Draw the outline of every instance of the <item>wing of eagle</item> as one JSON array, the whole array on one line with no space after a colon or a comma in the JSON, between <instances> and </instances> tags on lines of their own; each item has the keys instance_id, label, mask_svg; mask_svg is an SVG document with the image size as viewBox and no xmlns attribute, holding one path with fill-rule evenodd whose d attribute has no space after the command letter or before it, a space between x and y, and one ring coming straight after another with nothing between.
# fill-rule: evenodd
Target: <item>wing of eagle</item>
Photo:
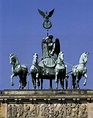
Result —
<instances>
[{"instance_id":1,"label":"wing of eagle","mask_svg":"<svg viewBox=\"0 0 93 118\"><path fill-rule=\"evenodd\" d=\"M48 17L51 17L53 15L54 9L50 11Z\"/></svg>"},{"instance_id":2,"label":"wing of eagle","mask_svg":"<svg viewBox=\"0 0 93 118\"><path fill-rule=\"evenodd\" d=\"M45 17L46 16L44 12L39 9L38 8L38 12L43 16L44 19Z\"/></svg>"}]
</instances>

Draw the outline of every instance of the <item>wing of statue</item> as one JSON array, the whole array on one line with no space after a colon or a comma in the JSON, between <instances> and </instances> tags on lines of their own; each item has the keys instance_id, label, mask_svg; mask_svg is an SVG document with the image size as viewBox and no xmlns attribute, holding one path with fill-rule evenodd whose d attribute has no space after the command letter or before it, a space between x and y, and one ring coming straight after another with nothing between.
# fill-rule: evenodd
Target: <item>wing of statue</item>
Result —
<instances>
[{"instance_id":1,"label":"wing of statue","mask_svg":"<svg viewBox=\"0 0 93 118\"><path fill-rule=\"evenodd\" d=\"M60 51L60 42L58 38L56 38L55 41L55 53L58 55Z\"/></svg>"},{"instance_id":2,"label":"wing of statue","mask_svg":"<svg viewBox=\"0 0 93 118\"><path fill-rule=\"evenodd\" d=\"M40 15L44 16L42 17L45 18L45 13L39 9L38 8L38 13L39 11Z\"/></svg>"},{"instance_id":3,"label":"wing of statue","mask_svg":"<svg viewBox=\"0 0 93 118\"><path fill-rule=\"evenodd\" d=\"M54 9L50 11L48 17L51 17L53 15Z\"/></svg>"}]
</instances>

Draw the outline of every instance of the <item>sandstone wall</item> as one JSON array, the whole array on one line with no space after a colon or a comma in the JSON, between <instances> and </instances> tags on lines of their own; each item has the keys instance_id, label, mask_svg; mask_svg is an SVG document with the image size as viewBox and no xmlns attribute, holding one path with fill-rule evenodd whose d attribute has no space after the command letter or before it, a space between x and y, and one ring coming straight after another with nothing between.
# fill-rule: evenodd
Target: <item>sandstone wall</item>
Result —
<instances>
[{"instance_id":1,"label":"sandstone wall","mask_svg":"<svg viewBox=\"0 0 93 118\"><path fill-rule=\"evenodd\" d=\"M34 90L2 90L4 91L0 91L0 118L93 118L93 91L91 90Z\"/></svg>"}]
</instances>

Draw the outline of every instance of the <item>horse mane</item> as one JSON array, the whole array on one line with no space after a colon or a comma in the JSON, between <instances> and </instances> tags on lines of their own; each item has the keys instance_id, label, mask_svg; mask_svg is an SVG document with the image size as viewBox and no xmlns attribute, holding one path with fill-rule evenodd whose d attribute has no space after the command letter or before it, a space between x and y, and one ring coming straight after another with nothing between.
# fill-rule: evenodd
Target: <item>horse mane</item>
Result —
<instances>
[{"instance_id":1,"label":"horse mane","mask_svg":"<svg viewBox=\"0 0 93 118\"><path fill-rule=\"evenodd\" d=\"M20 64L17 56L15 56L16 60L16 65L19 65Z\"/></svg>"}]
</instances>

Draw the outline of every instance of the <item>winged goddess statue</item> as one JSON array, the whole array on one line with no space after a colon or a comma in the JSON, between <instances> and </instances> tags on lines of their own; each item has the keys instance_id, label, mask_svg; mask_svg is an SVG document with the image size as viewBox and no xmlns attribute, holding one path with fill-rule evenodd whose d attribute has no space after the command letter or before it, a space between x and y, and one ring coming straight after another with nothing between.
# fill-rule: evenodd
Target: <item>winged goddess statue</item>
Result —
<instances>
[{"instance_id":1,"label":"winged goddess statue","mask_svg":"<svg viewBox=\"0 0 93 118\"><path fill-rule=\"evenodd\" d=\"M43 27L46 29L50 29L52 26L52 24L50 20L49 19L53 14L54 13L54 9L49 12L46 11L45 13L39 9L38 8L38 13L39 11L40 15L44 16L42 17L45 18L44 22L43 23Z\"/></svg>"}]
</instances>

